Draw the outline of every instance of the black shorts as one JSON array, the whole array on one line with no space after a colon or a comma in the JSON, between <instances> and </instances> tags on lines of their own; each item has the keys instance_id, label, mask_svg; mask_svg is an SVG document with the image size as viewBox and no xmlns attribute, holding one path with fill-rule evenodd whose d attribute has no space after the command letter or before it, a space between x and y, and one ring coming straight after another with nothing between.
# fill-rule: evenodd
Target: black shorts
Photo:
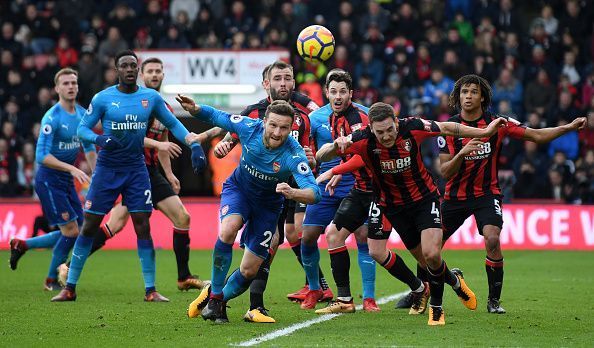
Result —
<instances>
[{"instance_id":1,"label":"black shorts","mask_svg":"<svg viewBox=\"0 0 594 348\"><path fill-rule=\"evenodd\" d=\"M161 173L158 167L154 166L147 166L148 171L151 185L151 196L153 207L156 208L157 204L161 201L169 197L177 195L176 194L170 184L167 180Z\"/></svg>"},{"instance_id":2,"label":"black shorts","mask_svg":"<svg viewBox=\"0 0 594 348\"><path fill-rule=\"evenodd\" d=\"M405 246L409 250L413 249L419 245L421 241L421 232L426 229L431 228L441 228L441 222L439 209L440 205L438 195L433 195L422 200L405 206L393 207L382 207L374 204L370 210L370 219L368 235L369 239L383 240L388 239L390 235L391 229L385 228L386 223L381 223L383 216L389 222L399 235Z\"/></svg>"},{"instance_id":3,"label":"black shorts","mask_svg":"<svg viewBox=\"0 0 594 348\"><path fill-rule=\"evenodd\" d=\"M369 192L363 191L353 188L340 204L335 214L333 221L339 231L340 230L345 227L348 231L353 232L368 220L370 206L374 199L374 195L373 192Z\"/></svg>"},{"instance_id":4,"label":"black shorts","mask_svg":"<svg viewBox=\"0 0 594 348\"><path fill-rule=\"evenodd\" d=\"M483 235L483 229L485 225L493 225L502 228L503 224L502 211L501 196L495 195L487 195L482 197L461 201L456 201L444 200L441 205L442 219L442 223L444 232L443 237L444 241L454 234L469 216L474 215L479 233Z\"/></svg>"},{"instance_id":5,"label":"black shorts","mask_svg":"<svg viewBox=\"0 0 594 348\"><path fill-rule=\"evenodd\" d=\"M294 216L296 213L305 213L306 208L307 204L297 202L293 200L285 200L285 205L287 206L286 215L284 222L289 224L293 224L295 223Z\"/></svg>"}]
</instances>

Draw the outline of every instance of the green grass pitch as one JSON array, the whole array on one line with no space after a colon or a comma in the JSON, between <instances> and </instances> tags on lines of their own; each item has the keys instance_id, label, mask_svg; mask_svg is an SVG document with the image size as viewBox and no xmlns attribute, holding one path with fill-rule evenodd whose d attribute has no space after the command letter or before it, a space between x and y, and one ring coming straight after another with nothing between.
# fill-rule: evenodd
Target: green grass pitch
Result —
<instances>
[{"instance_id":1,"label":"green grass pitch","mask_svg":"<svg viewBox=\"0 0 594 348\"><path fill-rule=\"evenodd\" d=\"M218 325L186 317L186 308L198 292L179 292L176 287L175 259L172 251L157 251L157 289L171 299L171 303L144 303L139 261L135 251L101 251L89 259L78 287L78 300L74 303L50 303L51 293L41 291L50 255L50 251L30 251L20 261L18 270L12 272L6 265L0 268L0 292L2 299L0 310L0 346L11 347L38 346L116 346L135 347L156 346L200 346L211 347L235 344L318 317L313 311L301 311L297 304L287 301L285 295L303 286L304 276L290 250L280 250L273 264L265 300L277 324L255 324L243 322L242 318L249 306L249 297L247 293L230 302L228 312L230 325ZM444 256L450 267L462 267L468 284L477 293L479 308L473 312L465 309L451 290L446 286L444 300L446 327L428 327L427 315L409 316L405 310L395 310L393 301L383 305L380 313L359 312L338 317L265 342L259 346L553 346L592 346L594 331L594 252L505 251L505 275L502 306L509 312L504 315L486 314L487 283L484 268L484 251L445 251ZM376 297L380 298L405 291L405 286L392 278L378 266ZM210 251L193 251L191 255L191 270L204 278L210 278ZM360 274L357 266L356 252L351 251L351 282L356 301L361 302ZM334 285L330 272L327 252L322 249L322 266L330 284ZM407 253L399 251L411 269L415 265ZM232 271L238 264L241 255L236 251ZM0 256L6 263L9 254L4 250Z\"/></svg>"}]
</instances>

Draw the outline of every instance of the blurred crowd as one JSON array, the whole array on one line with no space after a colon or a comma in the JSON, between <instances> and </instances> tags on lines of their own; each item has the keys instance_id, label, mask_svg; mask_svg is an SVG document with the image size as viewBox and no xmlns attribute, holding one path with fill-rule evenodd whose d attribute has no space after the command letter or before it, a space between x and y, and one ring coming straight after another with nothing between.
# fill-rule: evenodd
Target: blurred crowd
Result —
<instances>
[{"instance_id":1,"label":"blurred crowd","mask_svg":"<svg viewBox=\"0 0 594 348\"><path fill-rule=\"evenodd\" d=\"M594 2L585 0L420 0L416 1L384 0L315 1L311 0L94 0L14 0L0 2L0 196L31 196L35 171L34 150L41 118L57 99L53 87L53 75L62 67L73 66L79 70L79 103L85 107L96 92L117 82L111 63L113 56L122 49L217 49L232 50L255 49L290 49L299 89L321 104L325 102L321 83L329 69L340 67L352 73L355 83L354 100L366 105L381 101L392 104L401 116L418 115L441 121L456 113L447 106L447 97L456 79L467 73L476 73L488 79L493 87L493 111L513 117L533 128L562 125L579 116L588 116L588 127L580 133L570 133L544 146L509 140L502 151L500 177L507 199L553 199L560 202L594 204ZM322 24L333 32L336 42L334 57L324 64L306 64L295 55L295 40L301 29L311 24ZM437 147L431 142L425 149L425 160L436 169ZM437 182L443 182L435 170Z\"/></svg>"}]
</instances>

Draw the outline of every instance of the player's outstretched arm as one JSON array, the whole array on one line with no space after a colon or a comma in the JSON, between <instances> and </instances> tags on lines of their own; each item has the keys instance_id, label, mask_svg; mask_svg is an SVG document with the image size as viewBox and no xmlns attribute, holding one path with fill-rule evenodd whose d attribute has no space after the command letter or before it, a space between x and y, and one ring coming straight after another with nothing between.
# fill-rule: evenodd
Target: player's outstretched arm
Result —
<instances>
[{"instance_id":1,"label":"player's outstretched arm","mask_svg":"<svg viewBox=\"0 0 594 348\"><path fill-rule=\"evenodd\" d=\"M316 160L320 162L325 162L329 161L345 151L352 145L351 136L341 136L336 138L332 144L325 144L320 148L316 154Z\"/></svg>"},{"instance_id":2,"label":"player's outstretched arm","mask_svg":"<svg viewBox=\"0 0 594 348\"><path fill-rule=\"evenodd\" d=\"M482 129L473 127L466 126L456 122L436 122L440 129L441 135L453 136L457 138L461 137L468 138L489 138L497 132L499 128L504 126L506 124L507 120L503 118L498 118L489 124L487 128Z\"/></svg>"},{"instance_id":3,"label":"player's outstretched arm","mask_svg":"<svg viewBox=\"0 0 594 348\"><path fill-rule=\"evenodd\" d=\"M244 117L240 115L232 115L226 112L217 109L207 105L197 105L192 98L180 94L175 98L181 106L193 116L201 120L222 128L228 131L239 134L242 128L240 126Z\"/></svg>"},{"instance_id":4,"label":"player's outstretched arm","mask_svg":"<svg viewBox=\"0 0 594 348\"><path fill-rule=\"evenodd\" d=\"M527 128L526 127L523 139L534 142L540 144L547 143L567 133L574 131L580 130L584 128L587 122L585 117L580 117L575 119L571 123L562 126L546 128L539 129Z\"/></svg>"},{"instance_id":5,"label":"player's outstretched arm","mask_svg":"<svg viewBox=\"0 0 594 348\"><path fill-rule=\"evenodd\" d=\"M439 154L440 164L440 169L441 173L444 178L449 179L455 175L459 171L460 167L463 162L465 156L469 155L470 153L482 150L481 146L483 145L483 142L479 139L474 138L467 143L459 152L453 155L451 154Z\"/></svg>"},{"instance_id":6,"label":"player's outstretched arm","mask_svg":"<svg viewBox=\"0 0 594 348\"><path fill-rule=\"evenodd\" d=\"M295 200L295 201L306 204L314 204L318 202L321 196L314 188L306 188L300 189L290 187L287 183L279 183L276 188L276 192L282 194L287 199ZM316 190L319 191L319 188Z\"/></svg>"}]
</instances>

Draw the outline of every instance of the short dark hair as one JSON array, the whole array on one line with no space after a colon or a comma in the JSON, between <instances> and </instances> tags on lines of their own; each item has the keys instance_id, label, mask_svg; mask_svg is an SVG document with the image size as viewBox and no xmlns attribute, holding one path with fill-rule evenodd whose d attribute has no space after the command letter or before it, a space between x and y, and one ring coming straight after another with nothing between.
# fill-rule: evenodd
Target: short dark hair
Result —
<instances>
[{"instance_id":1,"label":"short dark hair","mask_svg":"<svg viewBox=\"0 0 594 348\"><path fill-rule=\"evenodd\" d=\"M327 73L326 78L326 83L328 83L329 78L334 74L338 73L342 73L346 71L340 68L334 68Z\"/></svg>"},{"instance_id":2,"label":"short dark hair","mask_svg":"<svg viewBox=\"0 0 594 348\"><path fill-rule=\"evenodd\" d=\"M326 84L325 87L328 88L330 83L333 81L338 82L345 82L346 85L349 90L352 90L352 78L348 72L344 71L338 71L331 74L329 74L326 80Z\"/></svg>"},{"instance_id":3,"label":"short dark hair","mask_svg":"<svg viewBox=\"0 0 594 348\"><path fill-rule=\"evenodd\" d=\"M276 68L277 69L281 70L283 69L290 68L290 69L293 74L293 69L292 65L283 61L275 61L275 62L269 65L267 70L266 71L266 76L269 80L271 73L271 71Z\"/></svg>"},{"instance_id":4,"label":"short dark hair","mask_svg":"<svg viewBox=\"0 0 594 348\"><path fill-rule=\"evenodd\" d=\"M448 102L449 106L457 110L461 110L460 95L460 91L463 86L471 84L476 84L480 89L483 100L481 103L481 107L483 111L487 110L491 103L492 97L492 90L487 80L477 75L473 74L469 74L462 77L456 81L453 89L449 96Z\"/></svg>"},{"instance_id":5,"label":"short dark hair","mask_svg":"<svg viewBox=\"0 0 594 348\"><path fill-rule=\"evenodd\" d=\"M161 65L161 67L163 67L163 63L162 60L156 57L150 57L142 62L141 67L141 71L143 72L146 65L150 63L156 63Z\"/></svg>"},{"instance_id":6,"label":"short dark hair","mask_svg":"<svg viewBox=\"0 0 594 348\"><path fill-rule=\"evenodd\" d=\"M291 117L293 120L294 118L295 111L293 108L287 101L283 100L275 100L268 106L265 113L265 117L268 117L270 113L274 113L279 115Z\"/></svg>"},{"instance_id":7,"label":"short dark hair","mask_svg":"<svg viewBox=\"0 0 594 348\"><path fill-rule=\"evenodd\" d=\"M138 61L138 58L136 54L131 50L125 50L118 52L114 59L114 64L117 68L118 64L119 59L125 56L132 56L136 58Z\"/></svg>"},{"instance_id":8,"label":"short dark hair","mask_svg":"<svg viewBox=\"0 0 594 348\"><path fill-rule=\"evenodd\" d=\"M75 70L71 68L67 67L60 70L55 74L54 79L54 84L57 85L58 83L59 77L63 75L75 75L78 79L78 72Z\"/></svg>"},{"instance_id":9,"label":"short dark hair","mask_svg":"<svg viewBox=\"0 0 594 348\"><path fill-rule=\"evenodd\" d=\"M375 102L369 109L368 115L370 123L379 122L384 120L390 118L394 120L396 119L395 112L392 106L386 103L380 102Z\"/></svg>"}]
</instances>

